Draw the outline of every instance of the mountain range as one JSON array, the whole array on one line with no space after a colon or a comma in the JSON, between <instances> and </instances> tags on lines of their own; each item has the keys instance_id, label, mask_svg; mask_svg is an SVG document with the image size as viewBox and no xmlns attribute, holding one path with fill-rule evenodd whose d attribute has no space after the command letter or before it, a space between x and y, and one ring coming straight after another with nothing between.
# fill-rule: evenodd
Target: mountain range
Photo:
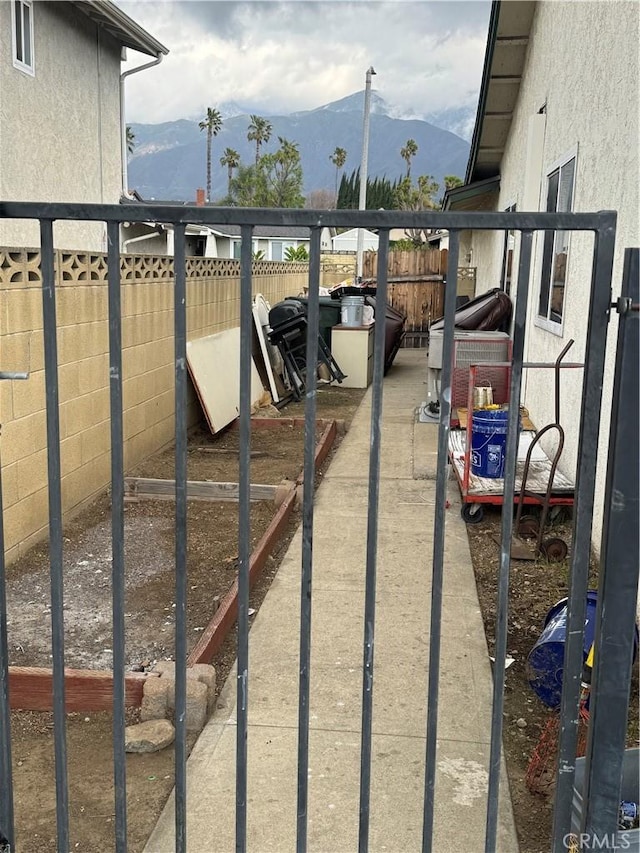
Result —
<instances>
[{"instance_id":1,"label":"mountain range","mask_svg":"<svg viewBox=\"0 0 640 853\"><path fill-rule=\"evenodd\" d=\"M200 131L197 120L183 119L159 124L131 124L136 146L129 162L129 187L138 191L143 198L188 201L195 199L196 188L206 185L206 134ZM262 153L277 149L279 135L299 145L304 178L304 192L323 189L335 191L336 170L329 158L338 145L348 151L344 171L348 175L361 164L364 93L361 91L312 110L266 116L272 126L271 141L261 148ZM412 162L412 175L431 174L440 184L445 174L464 176L469 150L468 141L450 130L419 118L398 118L398 111L388 105L377 92L372 92L368 168L369 178L386 177L393 181L407 172L399 151L411 137L419 148ZM223 197L227 191L227 169L219 164L225 147L236 149L243 164L251 164L255 157L255 143L246 140L250 118L240 105L234 103L219 106L224 123L212 146L212 199ZM453 109L433 116L438 123L465 131L470 123L470 111L466 108Z\"/></svg>"}]
</instances>

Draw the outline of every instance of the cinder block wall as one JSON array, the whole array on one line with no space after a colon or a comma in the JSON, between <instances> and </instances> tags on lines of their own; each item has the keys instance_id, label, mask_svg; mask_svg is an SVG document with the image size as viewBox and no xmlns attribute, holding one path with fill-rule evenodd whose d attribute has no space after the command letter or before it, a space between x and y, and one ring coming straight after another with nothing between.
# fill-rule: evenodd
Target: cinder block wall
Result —
<instances>
[{"instance_id":1,"label":"cinder block wall","mask_svg":"<svg viewBox=\"0 0 640 853\"><path fill-rule=\"evenodd\" d=\"M11 562L48 533L47 457L41 276L39 251L0 248L0 370L30 372L28 381L0 381L0 447L6 559ZM106 255L57 252L56 256L59 395L63 511L66 518L110 484L109 366ZM122 340L125 468L130 468L173 440L174 434L173 260L167 257L123 256L121 260ZM197 338L240 325L239 261L191 258L187 262L187 318L189 338ZM262 293L271 304L302 291L309 277L306 264L261 262L254 264L253 293ZM189 396L189 421L194 424L201 414L192 387Z\"/></svg>"},{"instance_id":2,"label":"cinder block wall","mask_svg":"<svg viewBox=\"0 0 640 853\"><path fill-rule=\"evenodd\" d=\"M330 287L347 279L355 277L356 271L356 252L321 252L321 286Z\"/></svg>"}]
</instances>

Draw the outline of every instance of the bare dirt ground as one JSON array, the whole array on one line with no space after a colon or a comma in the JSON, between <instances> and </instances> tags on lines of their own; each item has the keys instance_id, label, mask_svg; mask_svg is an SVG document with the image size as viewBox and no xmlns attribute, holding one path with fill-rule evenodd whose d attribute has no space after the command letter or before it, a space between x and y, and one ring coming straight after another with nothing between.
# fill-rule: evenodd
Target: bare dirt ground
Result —
<instances>
[{"instance_id":1,"label":"bare dirt ground","mask_svg":"<svg viewBox=\"0 0 640 853\"><path fill-rule=\"evenodd\" d=\"M508 653L515 659L506 676L504 744L521 853L548 853L551 824L551 800L528 792L524 779L529 760L549 713L526 682L525 661L540 633L546 612L568 592L568 563L512 562ZM127 613L127 652L132 666L173 655L173 504L161 502L127 504ZM65 528L66 619L69 666L109 668L111 659L109 584L110 522L109 503L107 494ZM113 779L111 714L90 713L67 716L67 745L69 764L71 850L105 853L114 849ZM22 853L48 853L55 850L55 797L52 714L19 712L11 718L18 850ZM225 592L235 576L237 549L237 505L189 503L189 640L195 642L212 614L212 599ZM10 570L11 639L15 663L50 666L47 551L40 546ZM149 755L127 756L128 842L132 853L141 851L173 786L173 749ZM483 523L468 526L472 559L491 654L497 590L498 548L492 537L500 534L500 511L487 507ZM253 443L252 482L278 483L283 476L296 477L302 466L302 439L299 430L255 432ZM237 434L232 430L214 439L203 427L190 437L189 478L237 481ZM318 392L318 417L344 419L348 425L364 392L328 386ZM295 517L251 594L250 606L258 610L300 517ZM173 477L172 450L157 455L128 475ZM235 638L233 631L214 660L220 689L235 661ZM273 515L273 505L252 504L252 531L254 542ZM302 417L305 406L298 402L283 409L282 417ZM639 744L636 718L630 724L629 745ZM570 541L570 524L556 526L553 533ZM636 666L631 707L638 707L638 682ZM194 448L198 445L225 452L211 453ZM597 586L595 566L591 574L591 586Z\"/></svg>"},{"instance_id":2,"label":"bare dirt ground","mask_svg":"<svg viewBox=\"0 0 640 853\"><path fill-rule=\"evenodd\" d=\"M553 564L541 559L537 561L511 561L508 639L507 654L516 660L506 671L503 744L521 853L549 853L551 842L553 791L548 795L531 793L525 783L525 774L541 733L552 713L538 698L528 684L525 668L527 657L541 633L546 614L555 603L569 595L569 561ZM484 521L467 527L478 592L489 648L489 655L493 655L494 645L499 549L494 537L500 538L501 514L499 508L485 506ZM549 535L561 537L569 544L571 540L571 522L559 520ZM628 746L638 746L638 728L636 715L632 713L629 727ZM630 707L638 707L638 677L636 665ZM597 589L597 565L594 560L590 569L589 588Z\"/></svg>"},{"instance_id":3,"label":"bare dirt ground","mask_svg":"<svg viewBox=\"0 0 640 853\"><path fill-rule=\"evenodd\" d=\"M156 660L172 658L174 650L174 503L162 501L126 503L126 649L128 665L150 667ZM110 560L111 556L110 501L107 493L65 526L65 635L67 667L109 669L112 665ZM71 850L105 853L114 849L112 722L110 713L67 714ZM17 839L17 849L24 853L55 852L55 795L52 714L16 711L12 716L12 746ZM238 504L188 502L188 646L194 646L214 612L216 598L225 595L237 571ZM50 608L48 547L43 543L8 569L9 640L13 665L50 666ZM131 852L141 851L173 786L173 749L166 749L151 755L127 755L128 842ZM252 431L251 482L277 485L283 478L296 479L303 465L303 429L282 427ZM189 435L188 479L233 482L238 481L238 432L232 428L214 438L204 425ZM319 388L317 417L342 419L348 427L365 391L326 386ZM257 611L300 519L296 513L251 594L250 607ZM173 451L170 447L126 474L169 479L173 478ZM273 502L252 502L251 539L255 545L275 513ZM213 661L220 690L235 660L235 636L232 632ZM292 403L280 412L282 417L303 417L304 403ZM133 709L129 714L131 724L137 720Z\"/></svg>"}]
</instances>

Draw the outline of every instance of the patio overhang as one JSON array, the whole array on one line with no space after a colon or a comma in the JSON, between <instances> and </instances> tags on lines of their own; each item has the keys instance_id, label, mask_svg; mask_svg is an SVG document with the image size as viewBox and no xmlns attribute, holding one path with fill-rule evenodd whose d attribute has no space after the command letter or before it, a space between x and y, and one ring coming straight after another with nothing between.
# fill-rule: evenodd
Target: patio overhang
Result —
<instances>
[{"instance_id":1,"label":"patio overhang","mask_svg":"<svg viewBox=\"0 0 640 853\"><path fill-rule=\"evenodd\" d=\"M477 211L494 209L496 199L500 186L500 175L460 186L446 191L443 201L443 210L470 210Z\"/></svg>"},{"instance_id":2,"label":"patio overhang","mask_svg":"<svg viewBox=\"0 0 640 853\"><path fill-rule=\"evenodd\" d=\"M493 2L491 12L483 72L476 119L465 180L465 184L470 184L500 175L500 165L507 141L513 114L518 98L536 4L530 0L522 0L522 2Z\"/></svg>"}]
</instances>

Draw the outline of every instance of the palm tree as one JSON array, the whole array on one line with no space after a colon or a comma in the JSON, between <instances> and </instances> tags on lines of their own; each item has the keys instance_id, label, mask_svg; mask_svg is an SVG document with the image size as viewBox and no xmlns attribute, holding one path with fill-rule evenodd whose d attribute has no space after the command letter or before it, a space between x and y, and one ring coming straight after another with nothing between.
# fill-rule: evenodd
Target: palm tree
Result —
<instances>
[{"instance_id":1,"label":"palm tree","mask_svg":"<svg viewBox=\"0 0 640 853\"><path fill-rule=\"evenodd\" d=\"M219 132L222 126L222 118L219 110L208 107L205 119L199 122L199 130L207 132L207 160L206 164L207 176L207 201L210 201L211 195L211 150L212 140Z\"/></svg>"},{"instance_id":2,"label":"palm tree","mask_svg":"<svg viewBox=\"0 0 640 853\"><path fill-rule=\"evenodd\" d=\"M248 141L255 141L256 145L256 152L255 165L258 166L261 145L268 142L271 136L272 130L272 125L265 119L255 115L250 115L251 121L247 137Z\"/></svg>"},{"instance_id":3,"label":"palm tree","mask_svg":"<svg viewBox=\"0 0 640 853\"><path fill-rule=\"evenodd\" d=\"M126 144L127 150L129 154L133 153L134 148L136 143L135 139L135 135L132 130L130 125L126 125Z\"/></svg>"},{"instance_id":4,"label":"palm tree","mask_svg":"<svg viewBox=\"0 0 640 853\"><path fill-rule=\"evenodd\" d=\"M331 162L336 166L335 191L336 204L337 206L338 190L339 172L344 166L346 161L347 153L346 149L337 146L330 158Z\"/></svg>"},{"instance_id":5,"label":"palm tree","mask_svg":"<svg viewBox=\"0 0 640 853\"><path fill-rule=\"evenodd\" d=\"M400 151L401 156L407 164L407 178L410 178L411 160L418 150L417 143L412 139L408 139L405 146Z\"/></svg>"},{"instance_id":6,"label":"palm tree","mask_svg":"<svg viewBox=\"0 0 640 853\"><path fill-rule=\"evenodd\" d=\"M220 158L220 164L227 167L228 171L228 195L231 199L231 184L233 177L233 170L239 167L240 161L240 156L237 151L229 147L227 147L224 152L223 157Z\"/></svg>"}]
</instances>

